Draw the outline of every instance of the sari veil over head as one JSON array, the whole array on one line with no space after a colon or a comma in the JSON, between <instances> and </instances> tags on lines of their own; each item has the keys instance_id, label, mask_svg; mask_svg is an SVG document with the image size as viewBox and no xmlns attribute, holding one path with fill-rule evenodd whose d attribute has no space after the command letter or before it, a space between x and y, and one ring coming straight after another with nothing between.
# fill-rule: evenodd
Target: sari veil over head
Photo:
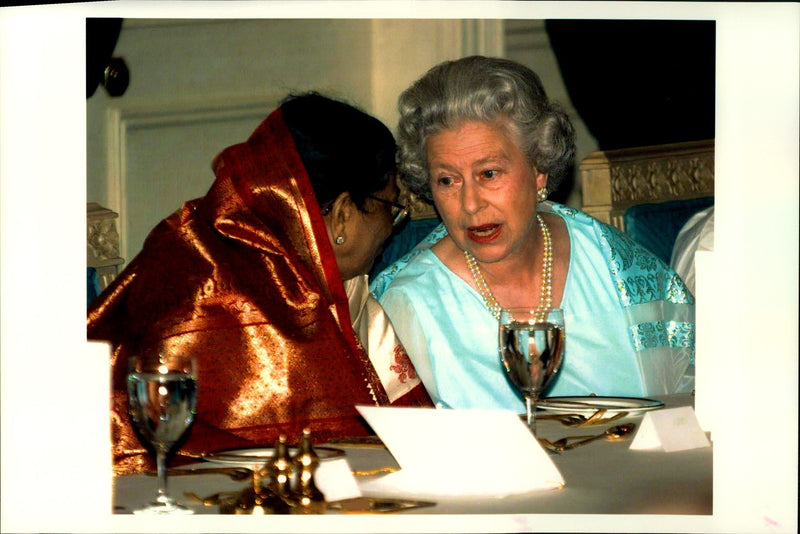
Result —
<instances>
[{"instance_id":1,"label":"sari veil over head","mask_svg":"<svg viewBox=\"0 0 800 534\"><path fill-rule=\"evenodd\" d=\"M353 405L388 405L390 400L351 325L348 301L314 191L279 108L270 114L246 142L226 148L213 162L216 179L205 197L190 201L153 229L139 254L91 306L88 315L88 338L110 341L112 348L113 402L112 415L115 473L120 474L153 468L128 419L125 385L126 358L137 351L181 352L195 355L198 363L198 399L196 421L179 454L194 454L222 448L272 445L282 433L293 441L308 427L318 442L340 435L363 435L368 432Z\"/></svg>"}]
</instances>

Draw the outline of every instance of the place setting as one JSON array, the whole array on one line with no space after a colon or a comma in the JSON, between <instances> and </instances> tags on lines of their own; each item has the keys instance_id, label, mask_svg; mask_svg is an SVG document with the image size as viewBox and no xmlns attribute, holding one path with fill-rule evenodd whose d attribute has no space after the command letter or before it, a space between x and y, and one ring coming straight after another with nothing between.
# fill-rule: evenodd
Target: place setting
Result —
<instances>
[{"instance_id":1,"label":"place setting","mask_svg":"<svg viewBox=\"0 0 800 534\"><path fill-rule=\"evenodd\" d=\"M136 514L310 515L315 514L383 514L459 508L460 504L479 501L492 508L502 502L559 490L581 481L584 475L570 467L568 451L588 447L610 460L622 452L671 452L711 446L689 406L668 407L661 399L597 396L559 396L540 398L562 366L566 336L563 310L553 309L502 310L498 327L498 354L509 381L525 399L526 414L494 409L444 409L362 406L354 407L373 431L374 435L341 437L317 445L309 428L297 436L281 435L273 446L177 454L197 461L169 469L166 458L175 453L194 422L198 387L196 365L192 358L164 357L131 358L128 379L129 415L141 438L155 450L157 471L137 480L156 480L156 498L144 506L128 507ZM179 479L179 500L167 493L167 479ZM476 462L476 458L491 459L490 463Z\"/></svg>"},{"instance_id":2,"label":"place setting","mask_svg":"<svg viewBox=\"0 0 800 534\"><path fill-rule=\"evenodd\" d=\"M217 513L225 515L285 515L390 513L417 508L435 506L436 502L404 498L375 497L363 495L357 482L359 478L372 478L400 470L395 463L384 457L381 463L386 466L367 470L352 470L344 448L313 444L310 431L305 429L297 445L288 445L286 436L282 435L274 447L231 449L189 455L198 462L166 470L169 477L193 478L194 484L182 484L184 488L194 486L192 491L184 490L181 504L173 500L173 505L181 507L181 513ZM156 473L147 473L148 478Z\"/></svg>"},{"instance_id":3,"label":"place setting","mask_svg":"<svg viewBox=\"0 0 800 534\"><path fill-rule=\"evenodd\" d=\"M498 330L498 350L502 364L510 383L522 394L526 403L525 421L530 431L547 451L556 454L598 441L622 442L632 438L631 450L648 450L659 449L671 451L710 446L707 438L702 431L691 407L666 409L663 401L654 399L610 396L560 396L540 398L541 394L557 375L562 363L567 332L562 309L537 307L504 309L500 311ZM570 429L607 426L595 434L568 435L554 439L541 438L537 432L536 421L555 421ZM640 417L641 423L626 420Z\"/></svg>"},{"instance_id":4,"label":"place setting","mask_svg":"<svg viewBox=\"0 0 800 534\"><path fill-rule=\"evenodd\" d=\"M540 399L541 394L557 375L563 360L566 335L564 312L558 308L506 308L500 311L498 331L498 349L503 367L510 382L523 396L526 402L525 420L529 430L547 451L556 454L602 438L618 441L624 440L633 435L636 428L634 423L621 424L607 429L600 434L563 437L552 441L538 435L536 420L554 420L569 428L605 425L642 410L663 407L663 403L646 399L631 399L603 397L555 397Z\"/></svg>"},{"instance_id":5,"label":"place setting","mask_svg":"<svg viewBox=\"0 0 800 534\"><path fill-rule=\"evenodd\" d=\"M331 513L351 514L366 513L388 513L422 507L435 506L435 502L408 499L363 496L355 477L374 477L398 470L396 464L367 470L352 470L347 460L345 450L338 447L312 444L312 432L305 428L295 445L289 445L287 435L281 435L273 447L230 449L197 454L179 451L180 445L190 430L195 418L198 391L196 362L193 358L179 355L146 354L130 357L128 364L128 414L140 439L155 453L157 470L143 474L145 479L156 477L156 496L151 502L133 509L132 514L165 515L190 515L207 509L222 514L250 515L291 514L303 515ZM189 477L196 482L194 491L184 491L181 501L168 492L169 477L179 477L182 481ZM180 467L168 468L168 459L174 454L197 461ZM128 507L116 506L114 511L125 513ZM182 488L193 485L181 483Z\"/></svg>"}]
</instances>

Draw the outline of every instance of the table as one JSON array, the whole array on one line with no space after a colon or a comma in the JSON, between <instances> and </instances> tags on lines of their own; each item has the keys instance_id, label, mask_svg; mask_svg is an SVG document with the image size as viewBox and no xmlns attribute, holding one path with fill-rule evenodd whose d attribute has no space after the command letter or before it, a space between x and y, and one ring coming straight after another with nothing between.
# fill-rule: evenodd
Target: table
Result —
<instances>
[{"instance_id":1,"label":"table","mask_svg":"<svg viewBox=\"0 0 800 534\"><path fill-rule=\"evenodd\" d=\"M588 444L551 457L566 481L563 489L538 491L501 498L438 498L435 506L411 509L398 514L563 514L657 514L712 515L712 466L713 448L709 447L676 452L636 451L629 450L630 440L619 442L598 440ZM234 482L224 475L170 476L169 491L185 504L192 506L198 514L219 514L217 506L205 507L184 497L184 492L191 492L204 497L222 491L234 491L248 487L248 482ZM126 514L152 498L155 492L156 478L141 474L116 477L114 485L114 513ZM397 465L387 449L335 445L345 451L352 470L366 470ZM552 420L539 420L538 427L541 437L554 439L568 435L601 433L607 427L626 422L641 423L642 414L601 426L569 429ZM692 405L692 394L657 397L664 401L667 408Z\"/></svg>"}]
</instances>

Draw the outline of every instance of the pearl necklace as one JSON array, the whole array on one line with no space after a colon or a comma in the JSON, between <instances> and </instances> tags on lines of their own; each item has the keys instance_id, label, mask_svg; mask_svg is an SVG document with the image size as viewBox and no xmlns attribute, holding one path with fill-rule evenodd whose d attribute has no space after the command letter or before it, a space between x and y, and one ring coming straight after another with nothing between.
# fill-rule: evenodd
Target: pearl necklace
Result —
<instances>
[{"instance_id":1,"label":"pearl necklace","mask_svg":"<svg viewBox=\"0 0 800 534\"><path fill-rule=\"evenodd\" d=\"M537 316L542 316L552 307L552 244L550 232L542 217L537 214L537 219L543 236L543 264L542 268L540 301L537 310ZM491 292L484 278L475 258L468 250L464 251L467 264L480 294L489 310L496 319L500 321L500 312L502 308Z\"/></svg>"}]
</instances>

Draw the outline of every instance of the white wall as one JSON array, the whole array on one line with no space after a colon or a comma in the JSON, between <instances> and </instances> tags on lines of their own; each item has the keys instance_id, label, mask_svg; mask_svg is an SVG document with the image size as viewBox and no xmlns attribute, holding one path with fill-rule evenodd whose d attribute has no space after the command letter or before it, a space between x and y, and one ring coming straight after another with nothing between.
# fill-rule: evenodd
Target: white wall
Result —
<instances>
[{"instance_id":1,"label":"white wall","mask_svg":"<svg viewBox=\"0 0 800 534\"><path fill-rule=\"evenodd\" d=\"M188 199L204 194L213 179L209 164L214 156L228 145L243 141L286 93L314 88L331 93L368 108L370 103L372 29L369 21L321 20L219 20L203 21L125 20L114 54L125 59L131 74L130 86L121 98L110 98L100 87L87 103L88 148L87 197L120 213L121 255L128 261L139 249L149 229Z\"/></svg>"},{"instance_id":2,"label":"white wall","mask_svg":"<svg viewBox=\"0 0 800 534\"><path fill-rule=\"evenodd\" d=\"M387 124L394 131L398 119L397 100L401 92L428 70L439 62L474 54L502 56L504 52L504 25L502 20L404 19L375 19L373 23L373 110L376 116Z\"/></svg>"}]
</instances>

